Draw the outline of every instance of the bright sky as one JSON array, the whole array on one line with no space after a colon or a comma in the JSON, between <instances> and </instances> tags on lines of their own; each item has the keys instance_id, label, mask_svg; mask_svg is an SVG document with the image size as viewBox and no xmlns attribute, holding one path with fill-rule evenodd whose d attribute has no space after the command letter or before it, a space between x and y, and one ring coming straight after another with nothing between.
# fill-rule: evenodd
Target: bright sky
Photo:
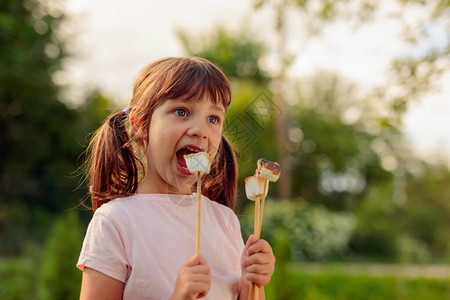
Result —
<instances>
[{"instance_id":1,"label":"bright sky","mask_svg":"<svg viewBox=\"0 0 450 300\"><path fill-rule=\"evenodd\" d=\"M183 55L181 46L176 38L175 30L181 28L189 33L206 34L219 23L232 30L238 30L245 21L254 32L270 32L271 13L266 9L250 16L252 1L232 0L199 0L195 1L181 0L168 1L108 0L66 0L65 5L69 15L74 20L69 31L75 32L76 37L71 40L72 48L80 55L66 64L67 76L61 76L60 80L69 82L72 86L71 95L76 98L87 87L98 87L108 96L126 103L131 95L132 85L136 75L146 64L162 57ZM309 75L318 70L327 69L339 72L349 79L366 86L374 86L383 82L387 65L394 57L407 54L411 50L406 48L399 37L399 26L393 20L385 20L365 27L355 32L351 30L344 24L338 24L327 28L319 39L310 40L305 46L301 46L301 39L290 41L290 49L303 52L293 67L293 73L299 76ZM438 153L450 160L450 70L442 79L440 91L427 96L418 103L413 104L405 119L405 131L417 151L423 155L434 155ZM290 19L290 35L295 32L299 25L298 20Z\"/></svg>"}]
</instances>

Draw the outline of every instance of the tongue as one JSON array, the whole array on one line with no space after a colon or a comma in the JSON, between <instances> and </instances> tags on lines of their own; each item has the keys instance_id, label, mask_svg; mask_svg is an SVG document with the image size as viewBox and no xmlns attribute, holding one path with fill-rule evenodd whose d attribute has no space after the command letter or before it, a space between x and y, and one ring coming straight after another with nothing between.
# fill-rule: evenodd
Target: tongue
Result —
<instances>
[{"instance_id":1,"label":"tongue","mask_svg":"<svg viewBox=\"0 0 450 300\"><path fill-rule=\"evenodd\" d=\"M176 154L179 165L185 168L187 168L186 162L184 156L191 153L189 150L185 149L180 149Z\"/></svg>"}]
</instances>

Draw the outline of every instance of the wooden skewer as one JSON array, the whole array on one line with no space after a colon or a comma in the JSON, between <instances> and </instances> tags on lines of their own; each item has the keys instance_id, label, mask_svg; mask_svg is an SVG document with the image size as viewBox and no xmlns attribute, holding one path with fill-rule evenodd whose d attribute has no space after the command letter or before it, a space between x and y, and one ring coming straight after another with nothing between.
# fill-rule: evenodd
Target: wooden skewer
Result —
<instances>
[{"instance_id":1,"label":"wooden skewer","mask_svg":"<svg viewBox=\"0 0 450 300\"><path fill-rule=\"evenodd\" d=\"M200 235L201 229L200 231L201 225L201 174L202 173L198 172L197 185L197 221L196 240L196 254L199 254L200 252Z\"/></svg>"},{"instance_id":2,"label":"wooden skewer","mask_svg":"<svg viewBox=\"0 0 450 300\"><path fill-rule=\"evenodd\" d=\"M248 297L248 300L253 300L254 298L254 285L253 282L250 286Z\"/></svg>"},{"instance_id":3,"label":"wooden skewer","mask_svg":"<svg viewBox=\"0 0 450 300\"><path fill-rule=\"evenodd\" d=\"M258 236L259 239L258 232L259 227L260 219L259 221L260 215L260 198L258 198L255 202L255 208L254 225L254 234Z\"/></svg>"},{"instance_id":4,"label":"wooden skewer","mask_svg":"<svg viewBox=\"0 0 450 300\"><path fill-rule=\"evenodd\" d=\"M262 225L263 216L264 212L265 196L265 194L262 198L261 208L260 209L259 220L258 229L258 233L257 237L260 238L261 231ZM264 185L264 192L267 189L268 181L266 178Z\"/></svg>"},{"instance_id":5,"label":"wooden skewer","mask_svg":"<svg viewBox=\"0 0 450 300\"><path fill-rule=\"evenodd\" d=\"M264 196L263 194L261 206L260 203L260 199L258 198L255 204L255 233L259 240L261 232L265 200L265 194ZM250 289L249 295L249 299L254 300L258 300L259 298L259 290L255 283L252 282ZM266 178L264 185L264 191L266 190L268 182ZM257 223L256 225L256 221L257 219Z\"/></svg>"},{"instance_id":6,"label":"wooden skewer","mask_svg":"<svg viewBox=\"0 0 450 300\"><path fill-rule=\"evenodd\" d=\"M259 240L260 234L261 214L261 210L260 203L261 199L258 197L255 202L255 206L254 227L254 233L258 238ZM259 291L255 283L253 282L252 282L250 287L249 294L249 299L251 300L260 298L259 297Z\"/></svg>"}]
</instances>

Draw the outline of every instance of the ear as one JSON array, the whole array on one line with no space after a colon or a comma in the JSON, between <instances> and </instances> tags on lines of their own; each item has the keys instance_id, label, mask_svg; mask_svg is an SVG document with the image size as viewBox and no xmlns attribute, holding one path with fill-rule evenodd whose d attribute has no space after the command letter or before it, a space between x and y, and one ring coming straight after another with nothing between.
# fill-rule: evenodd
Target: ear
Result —
<instances>
[{"instance_id":1,"label":"ear","mask_svg":"<svg viewBox=\"0 0 450 300\"><path fill-rule=\"evenodd\" d=\"M137 132L138 130L142 125L142 119L137 119L136 116L136 108L133 108L130 112L129 118L130 120L131 127L134 132ZM141 138L141 139L146 140L148 139L148 134L146 131Z\"/></svg>"}]
</instances>

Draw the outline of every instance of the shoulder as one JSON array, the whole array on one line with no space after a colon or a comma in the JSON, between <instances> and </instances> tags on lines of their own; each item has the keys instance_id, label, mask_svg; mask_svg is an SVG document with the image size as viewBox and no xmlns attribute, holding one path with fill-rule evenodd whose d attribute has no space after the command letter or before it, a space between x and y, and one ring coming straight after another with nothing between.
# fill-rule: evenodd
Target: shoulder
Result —
<instances>
[{"instance_id":1,"label":"shoulder","mask_svg":"<svg viewBox=\"0 0 450 300\"><path fill-rule=\"evenodd\" d=\"M236 215L232 209L226 206L215 201L211 200L207 197L206 196L202 196L202 198L206 199L213 209L220 211L230 217L236 217Z\"/></svg>"},{"instance_id":2,"label":"shoulder","mask_svg":"<svg viewBox=\"0 0 450 300\"><path fill-rule=\"evenodd\" d=\"M225 219L228 223L239 226L239 221L237 216L234 211L230 208L224 205L217 202L211 200L207 197L203 196L208 202L210 206L212 211L214 211L219 218L221 218Z\"/></svg>"},{"instance_id":3,"label":"shoulder","mask_svg":"<svg viewBox=\"0 0 450 300\"><path fill-rule=\"evenodd\" d=\"M131 197L126 197L118 198L111 200L103 205L95 211L95 214L103 215L107 217L111 217L117 214L119 214L125 210L129 208L131 200L133 199L133 196L129 196Z\"/></svg>"},{"instance_id":4,"label":"shoulder","mask_svg":"<svg viewBox=\"0 0 450 300\"><path fill-rule=\"evenodd\" d=\"M109 219L113 223L122 222L132 217L136 208L136 202L138 201L134 195L133 196L117 198L110 201L104 204L99 208L95 212L93 218L103 217Z\"/></svg>"}]
</instances>

